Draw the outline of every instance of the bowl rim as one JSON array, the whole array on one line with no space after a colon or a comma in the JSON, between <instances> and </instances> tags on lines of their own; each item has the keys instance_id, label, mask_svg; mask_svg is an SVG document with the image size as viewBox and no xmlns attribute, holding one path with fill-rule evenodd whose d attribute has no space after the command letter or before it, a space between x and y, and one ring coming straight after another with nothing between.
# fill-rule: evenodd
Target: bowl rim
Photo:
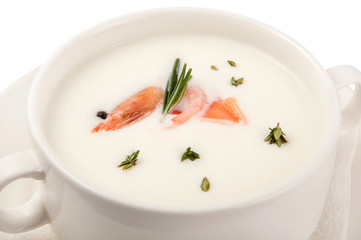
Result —
<instances>
[{"instance_id":1,"label":"bowl rim","mask_svg":"<svg viewBox=\"0 0 361 240\"><path fill-rule=\"evenodd\" d=\"M301 183L325 164L335 148L337 141L341 123L341 114L336 90L329 75L313 56L301 45L281 32L266 24L250 18L233 13L214 9L204 8L182 7L173 7L169 8L161 8L146 10L130 13L115 17L95 25L80 33L61 46L45 63L38 72L31 86L28 97L27 113L30 131L38 149L46 159L46 163L58 172L66 182L83 193L101 200L113 205L145 211L167 214L203 214L253 206L278 197L294 188ZM53 151L50 144L47 139L45 134L41 129L40 119L38 117L37 95L41 92L43 78L52 67L52 62L67 49L67 47L80 39L87 37L107 26L117 24L126 24L128 19L142 18L162 14L170 14L168 13L178 14L191 13L202 14L217 17L230 17L237 21L245 21L252 24L260 29L270 32L277 37L287 41L298 51L303 54L312 65L318 70L318 74L324 78L325 86L329 92L332 100L330 104L334 104L333 112L334 117L333 122L329 127L334 131L326 131L324 140L321 145L323 148L313 157L322 159L323 160L314 161L312 166L299 174L280 185L253 197L246 198L236 202L234 201L228 203L203 206L170 206L144 202L127 198L90 184L87 181L76 176L64 166Z\"/></svg>"}]
</instances>

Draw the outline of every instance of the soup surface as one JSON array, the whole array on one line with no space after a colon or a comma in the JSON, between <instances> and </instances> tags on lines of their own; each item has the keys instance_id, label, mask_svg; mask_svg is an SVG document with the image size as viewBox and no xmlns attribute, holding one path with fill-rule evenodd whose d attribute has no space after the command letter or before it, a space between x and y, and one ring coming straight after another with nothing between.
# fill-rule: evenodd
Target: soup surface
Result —
<instances>
[{"instance_id":1,"label":"soup surface","mask_svg":"<svg viewBox=\"0 0 361 240\"><path fill-rule=\"evenodd\" d=\"M170 34L168 35L150 36L117 46L90 59L68 74L56 90L50 102L47 117L47 129L48 137L56 153L70 171L91 184L124 197L134 200L164 205L193 206L219 204L238 201L259 195L286 182L300 172L310 161L322 138L321 130L318 114L313 106L311 97L299 78L270 56L237 40L218 36L194 34ZM158 86L164 91L176 57L193 69L189 87L198 85L206 94L207 101L202 111L185 123L174 128L169 128L175 115L169 113L162 122L162 102L151 115L133 124L115 131L90 132L103 120L96 115L100 111L111 112L124 100L149 86ZM229 97L236 98L238 105L248 120L247 124L210 121L202 117L212 102ZM279 146L263 141L270 132L269 127L274 128L278 122L286 135L287 142ZM140 150L136 165L124 170L117 166L136 150ZM200 155L199 159L181 161L182 156L188 147ZM207 192L202 191L201 184L205 176L209 180L210 186ZM245 81L237 87L231 84L231 77L238 79L243 77ZM237 66L231 66L226 60L233 60ZM217 70L211 69L212 65L216 66Z\"/></svg>"}]
</instances>

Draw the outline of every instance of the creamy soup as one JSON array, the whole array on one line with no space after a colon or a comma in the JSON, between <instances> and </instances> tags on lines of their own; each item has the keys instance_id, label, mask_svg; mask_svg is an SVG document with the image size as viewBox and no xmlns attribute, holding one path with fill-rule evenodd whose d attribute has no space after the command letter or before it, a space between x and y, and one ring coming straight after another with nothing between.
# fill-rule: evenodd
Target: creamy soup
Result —
<instances>
[{"instance_id":1,"label":"creamy soup","mask_svg":"<svg viewBox=\"0 0 361 240\"><path fill-rule=\"evenodd\" d=\"M117 46L90 59L68 74L53 94L47 114L47 131L50 142L59 157L70 171L91 184L128 199L164 205L195 206L228 203L254 197L283 184L304 169L310 161L322 138L320 118L312 104L313 100L299 78L270 56L252 47L234 39L210 35L190 34L170 34L146 37ZM181 66L185 63L194 70L188 87L196 86L203 90L206 95L206 102L202 110L188 121L174 128L170 128L174 114L168 114L162 122L162 102L151 115L119 130L91 132L94 127L104 120L96 116L100 110L109 113L129 97L150 86L165 88L176 57L181 59ZM238 105L247 118L247 123L239 123L211 121L202 117L213 102L231 97L235 98ZM287 142L279 146L263 141L278 122L286 135ZM125 170L117 167L127 156L140 149L136 165ZM199 159L181 161L182 156L188 147L200 155ZM208 191L203 191L200 186L205 176L210 184ZM243 77L243 83L237 86L231 84L232 77L236 79ZM227 60L233 60L236 66L231 66ZM211 69L212 64L217 70Z\"/></svg>"}]
</instances>

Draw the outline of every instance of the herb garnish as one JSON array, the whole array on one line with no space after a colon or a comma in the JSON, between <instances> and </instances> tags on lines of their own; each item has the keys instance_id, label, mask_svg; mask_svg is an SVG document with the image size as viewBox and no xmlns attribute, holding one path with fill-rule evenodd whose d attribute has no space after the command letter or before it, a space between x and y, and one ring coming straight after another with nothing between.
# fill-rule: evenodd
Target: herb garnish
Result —
<instances>
[{"instance_id":1,"label":"herb garnish","mask_svg":"<svg viewBox=\"0 0 361 240\"><path fill-rule=\"evenodd\" d=\"M205 179L203 179L201 184L201 188L203 192L208 192L210 187L210 183L206 177L203 178Z\"/></svg>"},{"instance_id":2,"label":"herb garnish","mask_svg":"<svg viewBox=\"0 0 361 240\"><path fill-rule=\"evenodd\" d=\"M191 160L192 161L196 160L194 159L199 159L200 157L201 156L197 153L191 150L191 147L189 147L185 150L187 151L182 155L181 163L182 162L187 159Z\"/></svg>"},{"instance_id":3,"label":"herb garnish","mask_svg":"<svg viewBox=\"0 0 361 240\"><path fill-rule=\"evenodd\" d=\"M213 64L210 68L216 71L219 69L215 66Z\"/></svg>"},{"instance_id":4,"label":"herb garnish","mask_svg":"<svg viewBox=\"0 0 361 240\"><path fill-rule=\"evenodd\" d=\"M163 114L163 118L180 102L187 88L189 80L192 78L191 74L192 70L191 68L186 72L187 65L185 64L184 63L182 71L179 77L178 76L179 70L180 60L178 57L175 61L172 72L167 83L164 96Z\"/></svg>"},{"instance_id":5,"label":"herb garnish","mask_svg":"<svg viewBox=\"0 0 361 240\"><path fill-rule=\"evenodd\" d=\"M264 139L265 142L269 141L270 144L277 144L278 148L279 146L280 148L282 143L287 143L287 141L285 137L284 136L286 135L279 126L280 126L280 123L277 123L277 126L274 128L269 128L271 131L269 135Z\"/></svg>"},{"instance_id":6,"label":"herb garnish","mask_svg":"<svg viewBox=\"0 0 361 240\"><path fill-rule=\"evenodd\" d=\"M236 63L234 61L230 60L228 60L229 65L233 67L236 67Z\"/></svg>"},{"instance_id":7,"label":"herb garnish","mask_svg":"<svg viewBox=\"0 0 361 240\"><path fill-rule=\"evenodd\" d=\"M132 153L132 154L127 156L126 160L125 160L122 162L121 163L118 167L119 168L123 167L123 171L124 170L131 168L131 167L136 165L136 163L138 160L137 158L139 154L140 150L136 150L138 151Z\"/></svg>"},{"instance_id":8,"label":"herb garnish","mask_svg":"<svg viewBox=\"0 0 361 240\"><path fill-rule=\"evenodd\" d=\"M232 77L231 82L231 84L237 87L238 87L239 84L243 84L243 82L244 78L235 79L235 77Z\"/></svg>"}]
</instances>

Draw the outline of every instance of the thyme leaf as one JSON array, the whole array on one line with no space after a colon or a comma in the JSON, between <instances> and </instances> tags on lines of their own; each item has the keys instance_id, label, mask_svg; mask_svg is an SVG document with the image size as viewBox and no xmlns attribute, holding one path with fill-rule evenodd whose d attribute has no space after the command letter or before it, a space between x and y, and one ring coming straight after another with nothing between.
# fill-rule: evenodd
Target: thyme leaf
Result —
<instances>
[{"instance_id":1,"label":"thyme leaf","mask_svg":"<svg viewBox=\"0 0 361 240\"><path fill-rule=\"evenodd\" d=\"M239 84L243 84L243 82L244 78L235 79L235 77L232 77L231 82L231 84L237 87L238 87Z\"/></svg>"},{"instance_id":2,"label":"thyme leaf","mask_svg":"<svg viewBox=\"0 0 361 240\"><path fill-rule=\"evenodd\" d=\"M182 156L181 161L182 162L187 159L191 160L192 161L193 161L200 158L200 155L197 153L191 150L191 147L188 147Z\"/></svg>"},{"instance_id":3,"label":"thyme leaf","mask_svg":"<svg viewBox=\"0 0 361 240\"><path fill-rule=\"evenodd\" d=\"M205 177L204 177L201 184L201 188L203 192L208 192L210 187L210 183L208 179Z\"/></svg>"},{"instance_id":4,"label":"thyme leaf","mask_svg":"<svg viewBox=\"0 0 361 240\"><path fill-rule=\"evenodd\" d=\"M118 165L118 169L119 168L123 167L123 171L124 170L128 169L136 165L136 163L138 160L137 158L139 154L140 150L136 150L138 151L132 153L132 154L127 156L126 159L127 160L122 161L120 165Z\"/></svg>"},{"instance_id":5,"label":"thyme leaf","mask_svg":"<svg viewBox=\"0 0 361 240\"><path fill-rule=\"evenodd\" d=\"M287 141L285 137L286 134L284 133L280 127L280 123L277 123L277 126L274 128L268 128L271 130L269 134L264 140L264 141L268 142L269 140L269 144L275 144L279 147L281 147L282 144L287 143Z\"/></svg>"},{"instance_id":6,"label":"thyme leaf","mask_svg":"<svg viewBox=\"0 0 361 240\"><path fill-rule=\"evenodd\" d=\"M230 60L228 60L229 65L233 67L236 67L236 63L234 61Z\"/></svg>"},{"instance_id":7,"label":"thyme leaf","mask_svg":"<svg viewBox=\"0 0 361 240\"><path fill-rule=\"evenodd\" d=\"M210 68L216 71L219 69L215 66L213 64Z\"/></svg>"}]
</instances>

